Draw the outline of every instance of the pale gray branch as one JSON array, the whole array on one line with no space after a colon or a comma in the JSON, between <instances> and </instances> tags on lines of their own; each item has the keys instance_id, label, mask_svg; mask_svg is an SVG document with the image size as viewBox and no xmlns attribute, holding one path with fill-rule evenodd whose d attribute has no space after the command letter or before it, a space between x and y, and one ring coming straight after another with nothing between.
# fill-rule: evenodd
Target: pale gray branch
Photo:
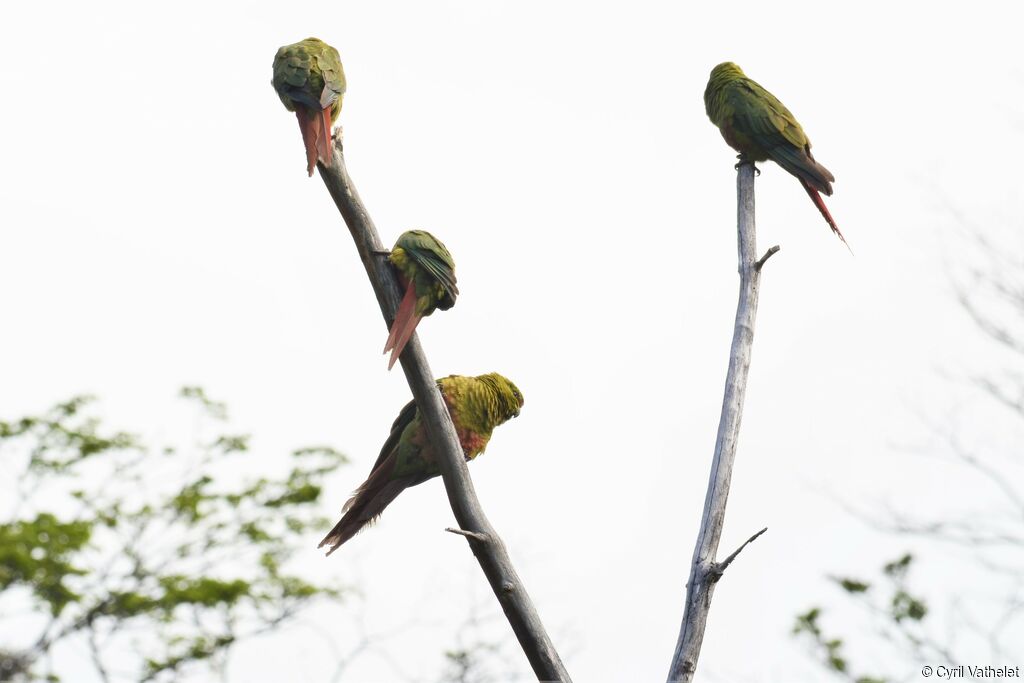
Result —
<instances>
[{"instance_id":1,"label":"pale gray branch","mask_svg":"<svg viewBox=\"0 0 1024 683\"><path fill-rule=\"evenodd\" d=\"M740 288L721 415L702 519L694 551L687 589L683 619L668 678L669 683L692 681L700 652L714 588L724 569L744 547L763 532L756 534L721 564L715 562L715 557L721 537L733 466L735 458L752 347L761 271L761 266L779 247L773 247L759 260L756 251L754 209L754 165L742 162L737 169L738 227L738 257Z\"/></svg>"},{"instance_id":2,"label":"pale gray branch","mask_svg":"<svg viewBox=\"0 0 1024 683\"><path fill-rule=\"evenodd\" d=\"M470 545L538 679L548 681L571 681L543 625L535 608L515 570L504 544L487 519L475 492L455 429L417 336L413 334L399 359L431 441L437 454L444 483L455 518L463 530L478 535ZM342 136L339 128L334 137L332 165L318 164L320 175L347 225L372 285L386 323L392 324L400 299L400 288L394 273L387 263L385 247L348 174L343 153Z\"/></svg>"}]
</instances>

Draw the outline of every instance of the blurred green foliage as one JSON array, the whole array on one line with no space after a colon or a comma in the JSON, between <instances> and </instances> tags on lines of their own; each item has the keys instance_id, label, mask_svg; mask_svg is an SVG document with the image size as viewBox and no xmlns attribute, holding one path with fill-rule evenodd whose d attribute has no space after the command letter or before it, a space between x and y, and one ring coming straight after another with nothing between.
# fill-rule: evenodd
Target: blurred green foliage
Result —
<instances>
[{"instance_id":1,"label":"blurred green foliage","mask_svg":"<svg viewBox=\"0 0 1024 683\"><path fill-rule=\"evenodd\" d=\"M259 477L243 473L254 470L248 436L222 433L187 447L150 448L129 433L107 430L100 420L89 415L90 397L77 397L38 415L0 422L0 463L14 476L9 497L0 508L0 620L17 619L20 642L0 642L0 680L59 681L59 669L53 666L54 652L74 641L87 648L94 670L82 679L148 681L208 680L214 672L223 673L231 648L241 640L279 628L316 601L342 599L339 587L316 584L286 569L291 555L332 522L318 514L322 480L347 461L331 447L303 448L272 463L285 474ZM195 386L181 390L201 424L224 428L228 411Z\"/></svg>"},{"instance_id":2,"label":"blurred green foliage","mask_svg":"<svg viewBox=\"0 0 1024 683\"><path fill-rule=\"evenodd\" d=\"M915 653L947 654L924 637L918 628L928 613L926 602L910 593L908 586L908 576L914 557L909 553L883 565L882 572L884 587L878 590L872 583L851 577L836 577L832 579L850 599L858 602L866 608L891 643L902 644ZM839 678L854 683L889 683L894 679L878 676L855 675L844 649L843 638L826 636L821 625L822 608L814 607L797 616L793 630L794 635L808 640L823 667ZM881 589L885 597L874 595Z\"/></svg>"}]
</instances>

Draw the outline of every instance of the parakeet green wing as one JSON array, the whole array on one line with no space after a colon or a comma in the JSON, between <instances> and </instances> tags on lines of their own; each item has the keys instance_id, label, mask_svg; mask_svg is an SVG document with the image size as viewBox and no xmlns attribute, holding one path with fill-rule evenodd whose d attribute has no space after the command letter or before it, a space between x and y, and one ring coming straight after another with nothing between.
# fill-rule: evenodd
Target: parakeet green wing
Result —
<instances>
[{"instance_id":1,"label":"parakeet green wing","mask_svg":"<svg viewBox=\"0 0 1024 683\"><path fill-rule=\"evenodd\" d=\"M423 317L431 315L435 309L447 310L453 307L458 295L453 258L443 243L432 234L424 230L409 230L399 236L389 258L398 271L402 282L406 289L390 329L383 353L392 352L388 367L392 368Z\"/></svg>"},{"instance_id":2,"label":"parakeet green wing","mask_svg":"<svg viewBox=\"0 0 1024 683\"><path fill-rule=\"evenodd\" d=\"M437 309L448 310L453 306L459 293L454 272L455 265L453 259L445 246L430 234L423 231L408 231L412 233L421 233L412 236L403 242L402 246L413 260L444 288L445 295L437 304Z\"/></svg>"}]
</instances>

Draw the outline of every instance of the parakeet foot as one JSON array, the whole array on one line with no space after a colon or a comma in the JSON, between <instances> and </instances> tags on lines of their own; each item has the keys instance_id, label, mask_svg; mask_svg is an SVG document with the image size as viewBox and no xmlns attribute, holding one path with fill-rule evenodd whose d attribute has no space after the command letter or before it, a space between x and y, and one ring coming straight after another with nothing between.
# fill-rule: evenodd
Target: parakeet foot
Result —
<instances>
[{"instance_id":1,"label":"parakeet foot","mask_svg":"<svg viewBox=\"0 0 1024 683\"><path fill-rule=\"evenodd\" d=\"M735 170L737 170L742 166L748 164L752 166L755 172L756 176L758 176L762 173L760 171L756 166L754 160L748 159L744 154L740 154L736 156L739 160L734 167Z\"/></svg>"}]
</instances>

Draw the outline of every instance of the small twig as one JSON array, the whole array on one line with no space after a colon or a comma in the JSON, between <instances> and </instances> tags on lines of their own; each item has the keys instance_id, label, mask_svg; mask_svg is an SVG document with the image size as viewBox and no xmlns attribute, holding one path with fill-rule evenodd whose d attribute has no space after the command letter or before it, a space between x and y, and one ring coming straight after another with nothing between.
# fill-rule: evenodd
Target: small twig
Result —
<instances>
[{"instance_id":1,"label":"small twig","mask_svg":"<svg viewBox=\"0 0 1024 683\"><path fill-rule=\"evenodd\" d=\"M488 542L490 538L487 534L471 531L449 527L444 531L454 534L459 535L484 543Z\"/></svg>"},{"instance_id":2,"label":"small twig","mask_svg":"<svg viewBox=\"0 0 1024 683\"><path fill-rule=\"evenodd\" d=\"M779 245L774 245L759 259L755 263L755 269L760 271L769 258L782 249Z\"/></svg>"},{"instance_id":3,"label":"small twig","mask_svg":"<svg viewBox=\"0 0 1024 683\"><path fill-rule=\"evenodd\" d=\"M746 546L750 544L767 531L767 526L751 536L740 546L732 553L721 562L717 562L712 565L711 571L713 576L713 580L716 581L720 579L724 572Z\"/></svg>"},{"instance_id":4,"label":"small twig","mask_svg":"<svg viewBox=\"0 0 1024 683\"><path fill-rule=\"evenodd\" d=\"M109 683L111 679L109 674L104 664L101 651L97 641L96 627L90 624L87 637L91 658L95 668L100 678L103 683Z\"/></svg>"}]
</instances>

